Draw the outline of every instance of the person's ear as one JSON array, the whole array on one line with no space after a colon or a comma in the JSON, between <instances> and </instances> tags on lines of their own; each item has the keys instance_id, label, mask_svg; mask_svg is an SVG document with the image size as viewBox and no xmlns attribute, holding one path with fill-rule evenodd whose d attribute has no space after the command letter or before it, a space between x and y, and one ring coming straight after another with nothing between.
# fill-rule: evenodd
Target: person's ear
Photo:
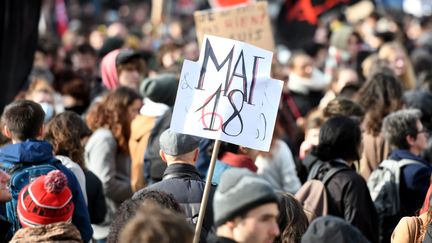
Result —
<instances>
[{"instance_id":1,"label":"person's ear","mask_svg":"<svg viewBox=\"0 0 432 243\"><path fill-rule=\"evenodd\" d=\"M45 127L44 123L39 130L38 136L39 138L43 138Z\"/></svg>"},{"instance_id":2,"label":"person's ear","mask_svg":"<svg viewBox=\"0 0 432 243\"><path fill-rule=\"evenodd\" d=\"M228 221L225 223L228 227L229 228L232 230L236 227L237 223L236 224L235 220L232 220Z\"/></svg>"},{"instance_id":3,"label":"person's ear","mask_svg":"<svg viewBox=\"0 0 432 243\"><path fill-rule=\"evenodd\" d=\"M415 142L416 138L414 136L408 135L406 136L406 140L409 145L409 146L413 146Z\"/></svg>"},{"instance_id":4,"label":"person's ear","mask_svg":"<svg viewBox=\"0 0 432 243\"><path fill-rule=\"evenodd\" d=\"M166 156L165 158L165 154L161 149L159 152L160 156L165 163L167 163Z\"/></svg>"},{"instance_id":5,"label":"person's ear","mask_svg":"<svg viewBox=\"0 0 432 243\"><path fill-rule=\"evenodd\" d=\"M12 135L11 132L7 126L3 126L2 133L3 131L3 135L10 139L12 139Z\"/></svg>"}]
</instances>

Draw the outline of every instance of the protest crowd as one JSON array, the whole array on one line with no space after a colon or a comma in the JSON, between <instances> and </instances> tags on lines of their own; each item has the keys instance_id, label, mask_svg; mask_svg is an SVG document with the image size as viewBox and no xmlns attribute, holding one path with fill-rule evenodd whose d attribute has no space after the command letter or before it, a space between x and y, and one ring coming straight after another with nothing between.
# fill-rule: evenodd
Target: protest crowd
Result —
<instances>
[{"instance_id":1,"label":"protest crowd","mask_svg":"<svg viewBox=\"0 0 432 243\"><path fill-rule=\"evenodd\" d=\"M432 70L432 2L419 0L391 1L320 1L303 0L235 1L181 0L175 1L99 0L40 1L40 19L36 26L38 35L31 66L24 83L2 110L0 143L0 242L92 242L96 243L167 242L251 243L278 242L282 243L337 242L407 243L432 242ZM265 2L265 13L271 25L253 33L244 27L246 35L225 35L239 41L272 47L271 78L283 81L273 129L268 130L269 152L237 144L179 132L170 127L176 122L174 107L187 102L178 97L178 89L202 88L196 79L183 82L182 66L185 62L202 60L205 43L199 33L229 32L230 26L262 22L252 17L244 22L234 20L227 25L216 21L203 28L217 11L245 7L234 2L246 2L251 6ZM207 65L221 73L226 63L234 65L231 81L247 80L236 71L241 58L229 59L228 50L215 49L214 45ZM219 126L227 130L227 123L260 123L243 118L238 114ZM212 130L217 117L205 114L202 108L205 129ZM235 89L228 96L234 111L241 112L231 98L240 92L246 101L247 93ZM226 96L229 87L221 87L212 97ZM199 12L212 16L198 22L194 15ZM266 30L273 34L272 43L267 41ZM211 117L211 125L208 129L204 120ZM209 196L203 211L203 195ZM213 156L215 169L209 168Z\"/></svg>"}]
</instances>

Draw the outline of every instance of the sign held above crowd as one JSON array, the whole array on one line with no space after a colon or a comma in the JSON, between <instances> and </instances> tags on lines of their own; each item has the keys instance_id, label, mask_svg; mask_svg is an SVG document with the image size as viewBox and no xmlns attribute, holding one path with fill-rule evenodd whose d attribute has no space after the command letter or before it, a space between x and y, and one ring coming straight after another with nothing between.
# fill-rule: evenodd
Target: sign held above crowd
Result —
<instances>
[{"instance_id":1,"label":"sign held above crowd","mask_svg":"<svg viewBox=\"0 0 432 243\"><path fill-rule=\"evenodd\" d=\"M177 132L189 134L207 138L220 140L259 150L268 151L270 146L283 83L282 81L271 79L270 74L273 53L269 51L238 41L212 36L205 36L201 49L200 58L196 63L185 59L182 69L171 124L171 128Z\"/></svg>"},{"instance_id":2,"label":"sign held above crowd","mask_svg":"<svg viewBox=\"0 0 432 243\"><path fill-rule=\"evenodd\" d=\"M246 5L242 5L228 8L197 11L194 14L197 37L199 45L201 45L203 41L204 35L213 35L241 41L272 51L276 50L269 16L267 8L267 2L263 1Z\"/></svg>"}]
</instances>

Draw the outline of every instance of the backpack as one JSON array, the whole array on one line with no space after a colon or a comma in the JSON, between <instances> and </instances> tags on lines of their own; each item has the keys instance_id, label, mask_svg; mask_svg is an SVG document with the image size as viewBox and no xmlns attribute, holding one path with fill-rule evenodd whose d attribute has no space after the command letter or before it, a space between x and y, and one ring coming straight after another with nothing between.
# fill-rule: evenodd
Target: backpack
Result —
<instances>
[{"instance_id":1,"label":"backpack","mask_svg":"<svg viewBox=\"0 0 432 243\"><path fill-rule=\"evenodd\" d=\"M326 189L326 186L332 177L342 171L350 169L344 166L334 167L330 168L325 175L321 181L316 178L321 167L323 166L324 162L318 160L314 164L309 173L307 182L299 189L295 195L295 197L300 203L302 205L306 215L307 215L309 222L312 222L316 217L324 216L328 214L328 197Z\"/></svg>"},{"instance_id":2,"label":"backpack","mask_svg":"<svg viewBox=\"0 0 432 243\"><path fill-rule=\"evenodd\" d=\"M22 227L21 226L17 213L17 209L18 197L21 190L27 185L40 176L48 174L50 171L59 169L54 165L57 163L62 163L54 157L47 162L39 163L35 164L23 163L19 163L15 164L8 168L6 168L6 172L11 176L9 184L9 189L13 199L5 204L6 208L6 215L8 220L12 225L10 229L12 234L13 234ZM5 165L4 163L1 165Z\"/></svg>"},{"instance_id":3,"label":"backpack","mask_svg":"<svg viewBox=\"0 0 432 243\"><path fill-rule=\"evenodd\" d=\"M404 159L399 161L391 160L385 160L381 162L377 169L372 172L367 181L367 185L373 202L374 202L377 212L380 217L387 217L394 216L398 214L400 210L400 198L399 194L400 188L400 173L402 168L408 165L413 164L417 164L422 166L427 167L427 166L417 161Z\"/></svg>"}]
</instances>

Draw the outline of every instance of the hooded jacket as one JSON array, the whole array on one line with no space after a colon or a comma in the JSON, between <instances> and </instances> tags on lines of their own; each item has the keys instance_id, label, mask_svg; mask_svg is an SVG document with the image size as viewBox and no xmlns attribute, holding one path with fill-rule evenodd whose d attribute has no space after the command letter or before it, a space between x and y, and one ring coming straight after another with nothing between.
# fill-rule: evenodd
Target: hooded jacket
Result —
<instances>
[{"instance_id":1,"label":"hooded jacket","mask_svg":"<svg viewBox=\"0 0 432 243\"><path fill-rule=\"evenodd\" d=\"M45 163L53 158L53 153L51 145L48 142L39 140L27 140L20 143L8 145L0 148L0 167L10 168L11 167L18 163L31 164ZM68 181L68 185L72 192L73 196L73 201L75 208L72 219L72 223L77 227L81 234L82 239L86 242L90 241L93 233L90 223L90 220L86 204L79 184L74 174L61 163L58 163L54 165L67 176Z\"/></svg>"}]
</instances>

